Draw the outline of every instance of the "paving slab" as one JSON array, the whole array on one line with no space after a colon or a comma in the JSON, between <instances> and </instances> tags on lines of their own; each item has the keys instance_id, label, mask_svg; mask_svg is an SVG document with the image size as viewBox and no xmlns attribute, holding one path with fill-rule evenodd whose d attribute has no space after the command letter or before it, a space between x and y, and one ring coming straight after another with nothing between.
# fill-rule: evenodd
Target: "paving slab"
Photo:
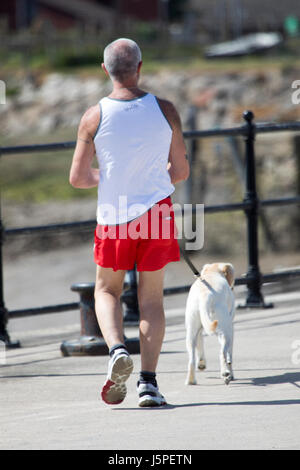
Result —
<instances>
[{"instance_id":1,"label":"paving slab","mask_svg":"<svg viewBox=\"0 0 300 470\"><path fill-rule=\"evenodd\" d=\"M247 309L237 310L235 322L234 362L235 380L226 386L219 377L218 344L216 336L205 337L207 369L197 373L198 385L185 386L187 359L185 344L184 309L186 295L176 296L176 307L166 307L167 327L158 369L158 378L160 389L167 399L168 405L160 409L145 409L137 407L136 383L140 367L140 355L133 355L135 369L128 382L128 395L120 406L108 406L100 400L100 389L105 379L108 358L104 356L62 357L59 346L63 340L77 337L80 331L79 316L71 312L66 313L65 321L59 322L61 313L56 315L56 326L43 318L33 333L23 328L25 319L11 320L11 328L22 343L22 348L7 351L0 368L0 423L0 449L53 450L142 450L285 449L300 449L300 292L290 292L268 296L267 300L274 302L274 309ZM137 327L126 327L125 332L128 337L136 337L138 333Z\"/></svg>"}]
</instances>

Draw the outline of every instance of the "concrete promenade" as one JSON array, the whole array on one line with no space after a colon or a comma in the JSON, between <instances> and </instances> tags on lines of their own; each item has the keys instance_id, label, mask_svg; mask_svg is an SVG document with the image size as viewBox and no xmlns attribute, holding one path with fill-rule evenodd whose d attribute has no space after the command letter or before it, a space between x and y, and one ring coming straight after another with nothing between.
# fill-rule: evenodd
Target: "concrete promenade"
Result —
<instances>
[{"instance_id":1,"label":"concrete promenade","mask_svg":"<svg viewBox=\"0 0 300 470\"><path fill-rule=\"evenodd\" d=\"M24 330L27 319L12 320L10 324L14 339L21 339L22 348L8 351L0 367L0 449L70 449L125 450L262 449L300 449L300 293L296 291L266 296L266 300L274 302L274 309L237 310L235 320L234 366L235 380L226 387L219 377L218 342L215 336L205 338L207 371L197 373L198 385L185 387L187 355L185 349L184 309L186 294L166 299L167 328L158 370L159 385L169 404L161 409L142 409L138 407L135 387L140 367L139 355L134 355L135 369L128 382L128 395L121 405L110 407L101 402L99 393L106 374L108 357L61 357L60 346L62 340L79 337L79 313L73 312L51 315L56 318L56 327L45 316L32 319L36 329ZM126 327L125 334L129 337L137 337L137 327Z\"/></svg>"}]
</instances>

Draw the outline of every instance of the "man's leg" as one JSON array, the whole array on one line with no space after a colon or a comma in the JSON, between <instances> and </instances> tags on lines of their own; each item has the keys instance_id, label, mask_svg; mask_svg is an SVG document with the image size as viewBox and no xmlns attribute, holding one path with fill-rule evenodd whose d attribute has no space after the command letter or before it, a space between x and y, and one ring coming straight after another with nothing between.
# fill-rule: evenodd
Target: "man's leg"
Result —
<instances>
[{"instance_id":1,"label":"man's leg","mask_svg":"<svg viewBox=\"0 0 300 470\"><path fill-rule=\"evenodd\" d=\"M140 379L138 383L139 405L143 407L154 406L159 406L167 404L164 397L159 393L156 378L156 370L164 336L165 330L165 315L163 305L163 291L164 269L156 271L145 271L139 273L139 279L138 294L140 317L140 340L141 362L141 368Z\"/></svg>"},{"instance_id":2,"label":"man's leg","mask_svg":"<svg viewBox=\"0 0 300 470\"><path fill-rule=\"evenodd\" d=\"M140 339L141 361L141 369L147 371L155 373L160 353L165 332L165 315L163 305L163 293L164 269L156 271L143 271L139 273L138 297L140 316Z\"/></svg>"},{"instance_id":3,"label":"man's leg","mask_svg":"<svg viewBox=\"0 0 300 470\"><path fill-rule=\"evenodd\" d=\"M124 278L126 271L122 270L115 271L111 268L105 268L97 266L96 282L95 287L95 308L98 321L101 331L108 347L111 348L117 344L124 343L123 330L123 319L120 298L123 288Z\"/></svg>"},{"instance_id":4,"label":"man's leg","mask_svg":"<svg viewBox=\"0 0 300 470\"><path fill-rule=\"evenodd\" d=\"M120 298L122 291L125 272L120 270L115 272L110 268L105 268L98 266L95 289L95 307L98 320L101 331L110 351L110 358L107 377L101 392L102 399L108 404L118 404L122 402L126 395L127 391L125 383L129 377L133 369L133 363L124 344L123 325L122 311L121 307Z\"/></svg>"}]
</instances>

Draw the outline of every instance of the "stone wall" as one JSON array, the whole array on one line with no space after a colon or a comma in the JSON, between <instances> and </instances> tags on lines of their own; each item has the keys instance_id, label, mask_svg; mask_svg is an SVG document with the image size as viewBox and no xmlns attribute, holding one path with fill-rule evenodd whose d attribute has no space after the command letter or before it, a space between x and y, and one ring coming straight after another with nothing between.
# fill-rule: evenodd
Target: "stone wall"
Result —
<instances>
[{"instance_id":1,"label":"stone wall","mask_svg":"<svg viewBox=\"0 0 300 470\"><path fill-rule=\"evenodd\" d=\"M205 129L217 126L229 126L240 123L243 110L252 108L258 121L281 121L296 120L300 118L300 106L292 103L292 83L300 77L300 72L294 68L280 69L268 67L255 71L218 73L201 71L190 72L180 71L175 72L165 71L155 74L142 76L141 87L174 102L182 118L184 127L191 104L197 107L198 115L197 128ZM111 90L110 82L95 78L89 78L54 73L41 77L32 77L25 79L10 78L7 85L20 91L15 95L7 99L7 104L0 107L0 136L15 136L25 134L29 132L45 134L58 130L56 129L77 127L83 112L90 106L96 103Z\"/></svg>"}]
</instances>

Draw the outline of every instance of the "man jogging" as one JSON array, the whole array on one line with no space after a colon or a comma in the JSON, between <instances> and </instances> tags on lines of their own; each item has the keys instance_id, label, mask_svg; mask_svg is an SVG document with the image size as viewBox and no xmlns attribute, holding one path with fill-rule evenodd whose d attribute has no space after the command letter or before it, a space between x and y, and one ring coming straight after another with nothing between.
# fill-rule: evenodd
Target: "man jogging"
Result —
<instances>
[{"instance_id":1,"label":"man jogging","mask_svg":"<svg viewBox=\"0 0 300 470\"><path fill-rule=\"evenodd\" d=\"M97 318L104 338L109 348L110 356L107 378L101 393L102 399L108 404L122 403L126 395L126 382L133 369L133 362L124 344L123 329L123 319L120 298L122 292L125 273L136 265L139 273L138 294L140 317L140 336L141 370L137 388L140 406L161 406L167 402L159 391L156 379L156 370L165 331L165 317L163 305L163 290L164 268L169 262L179 261L180 257L170 196L174 190L174 184L189 177L189 169L179 116L172 103L141 90L138 86L139 76L142 64L141 51L134 41L121 38L105 47L102 68L112 81L113 89L110 95L100 100L99 104L90 108L83 116L79 125L77 143L70 172L70 183L77 188L98 187L97 226L95 233L94 257L97 267L95 290L95 306ZM92 163L95 153L98 159L99 169L92 168Z\"/></svg>"}]
</instances>

